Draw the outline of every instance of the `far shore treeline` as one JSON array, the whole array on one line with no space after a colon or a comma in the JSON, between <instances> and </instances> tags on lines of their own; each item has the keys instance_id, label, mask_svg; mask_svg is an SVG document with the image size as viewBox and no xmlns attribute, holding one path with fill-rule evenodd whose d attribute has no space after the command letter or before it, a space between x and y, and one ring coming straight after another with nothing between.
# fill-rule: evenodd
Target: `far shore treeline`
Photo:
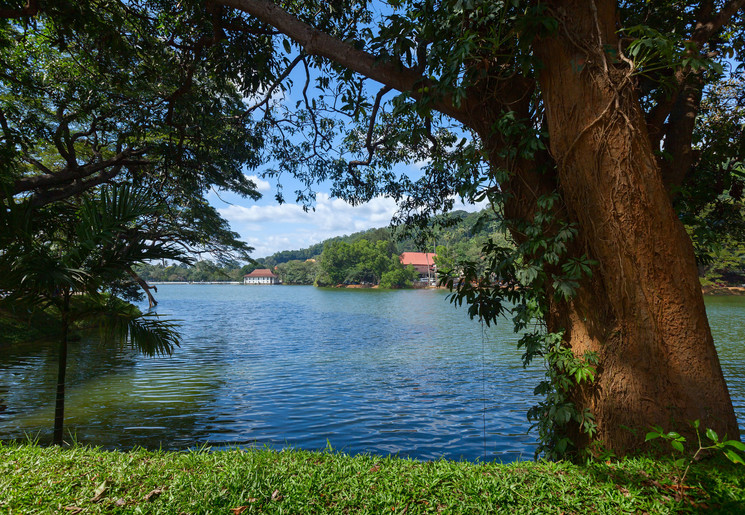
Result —
<instances>
[{"instance_id":1,"label":"far shore treeline","mask_svg":"<svg viewBox=\"0 0 745 515\"><path fill-rule=\"evenodd\" d=\"M507 241L494 215L488 209L475 213L456 211L434 219L427 235L407 227L391 228L375 228L345 236L330 238L305 249L281 251L248 264L233 262L220 265L209 261L199 261L190 266L176 263L155 263L142 265L136 270L140 277L149 282L197 282L242 281L244 276L256 269L268 268L278 275L283 284L329 286L344 284L378 285L383 288L401 288L410 286L417 276L415 270L400 265L399 256L402 252L422 251L437 252L437 265L450 269L459 261L478 259L488 238L503 243Z\"/></svg>"},{"instance_id":2,"label":"far shore treeline","mask_svg":"<svg viewBox=\"0 0 745 515\"><path fill-rule=\"evenodd\" d=\"M276 273L283 284L329 286L341 284L374 284L389 288L399 288L409 286L416 275L399 265L398 257L401 253L417 251L436 252L435 262L440 269L455 269L459 261L477 261L482 255L484 245L490 237L500 244L509 245L509 240L499 228L498 222L488 209L475 213L456 211L432 221L433 229L424 239L403 228L377 228L328 239L303 249L281 251L246 264L234 261L220 264L203 259L191 265L165 262L146 264L137 267L138 275L148 282L242 282L244 276L256 269L268 268ZM719 287L745 286L745 244L722 246L718 252L700 256L699 277L704 290L712 291ZM427 246L423 249L421 242L422 238Z\"/></svg>"}]
</instances>

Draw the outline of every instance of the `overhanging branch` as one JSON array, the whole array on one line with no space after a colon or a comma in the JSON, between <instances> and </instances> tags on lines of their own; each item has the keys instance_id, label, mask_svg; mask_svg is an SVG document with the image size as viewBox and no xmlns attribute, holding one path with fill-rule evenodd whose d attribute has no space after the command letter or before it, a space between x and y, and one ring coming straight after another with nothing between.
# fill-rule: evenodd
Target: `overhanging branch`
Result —
<instances>
[{"instance_id":1,"label":"overhanging branch","mask_svg":"<svg viewBox=\"0 0 745 515\"><path fill-rule=\"evenodd\" d=\"M362 50L357 49L348 43L339 40L303 22L273 3L265 0L217 0L217 3L240 10L274 27L298 43L304 50L306 54L324 57L360 74L399 91L409 93L415 98L421 98L423 88L430 84L428 80L415 70L404 66L399 62L386 61ZM448 94L433 100L433 107L443 113L465 123L465 112L454 105Z\"/></svg>"},{"instance_id":2,"label":"overhanging branch","mask_svg":"<svg viewBox=\"0 0 745 515\"><path fill-rule=\"evenodd\" d=\"M14 18L30 17L34 16L38 13L39 9L39 4L38 0L28 0L24 7L15 9L11 8L0 8L0 18L5 18L9 19Z\"/></svg>"},{"instance_id":3,"label":"overhanging branch","mask_svg":"<svg viewBox=\"0 0 745 515\"><path fill-rule=\"evenodd\" d=\"M110 181L120 173L123 165L119 164L103 171L97 175L87 180L78 180L70 184L59 189L54 189L46 190L41 193L36 193L31 197L31 201L34 206L41 206L49 204L56 201L65 199L89 190L96 186Z\"/></svg>"},{"instance_id":4,"label":"overhanging branch","mask_svg":"<svg viewBox=\"0 0 745 515\"><path fill-rule=\"evenodd\" d=\"M58 172L28 177L15 181L13 188L13 195L29 191L54 187L84 179L107 168L114 167L118 165L127 164L130 159L143 154L145 150L135 150L129 149L121 152L111 158L106 160L72 168L67 168Z\"/></svg>"}]
</instances>

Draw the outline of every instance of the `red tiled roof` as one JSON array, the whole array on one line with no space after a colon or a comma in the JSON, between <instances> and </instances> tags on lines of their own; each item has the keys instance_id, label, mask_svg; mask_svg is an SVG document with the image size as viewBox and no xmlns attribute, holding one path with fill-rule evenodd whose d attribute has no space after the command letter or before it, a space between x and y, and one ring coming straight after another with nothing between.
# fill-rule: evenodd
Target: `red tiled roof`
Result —
<instances>
[{"instance_id":1,"label":"red tiled roof","mask_svg":"<svg viewBox=\"0 0 745 515\"><path fill-rule=\"evenodd\" d=\"M430 266L434 264L433 259L436 255L435 253L409 252L405 252L400 255L400 261L403 265L426 266Z\"/></svg>"},{"instance_id":2,"label":"red tiled roof","mask_svg":"<svg viewBox=\"0 0 745 515\"><path fill-rule=\"evenodd\" d=\"M243 277L278 277L268 269L257 269L250 273L251 274L247 274Z\"/></svg>"}]
</instances>

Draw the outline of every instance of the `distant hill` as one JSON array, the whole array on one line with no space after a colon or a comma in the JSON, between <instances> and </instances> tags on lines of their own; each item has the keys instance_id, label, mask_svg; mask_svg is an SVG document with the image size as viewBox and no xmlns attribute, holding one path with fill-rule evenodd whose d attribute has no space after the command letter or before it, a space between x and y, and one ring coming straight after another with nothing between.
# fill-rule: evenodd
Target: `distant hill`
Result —
<instances>
[{"instance_id":1,"label":"distant hill","mask_svg":"<svg viewBox=\"0 0 745 515\"><path fill-rule=\"evenodd\" d=\"M437 245L444 245L450 248L457 248L481 243L498 231L497 217L490 210L486 209L479 212L470 213L460 210L436 217L432 219L430 228L431 234L425 237L426 246L417 244L417 237L422 231L413 228L401 227L393 229L389 227L373 228L347 235L330 238L306 248L297 250L285 250L257 260L262 266L271 267L293 260L304 260L316 258L322 253L324 245L336 241L343 241L350 244L361 239L366 239L372 243L382 240L394 242L399 253L409 251L425 251L432 252Z\"/></svg>"},{"instance_id":2,"label":"distant hill","mask_svg":"<svg viewBox=\"0 0 745 515\"><path fill-rule=\"evenodd\" d=\"M398 253L409 251L422 251L433 252L437 247L446 252L452 257L475 259L479 256L484 242L490 237L500 238L496 216L489 210L472 213L459 210L433 218L427 230L411 227L392 227L372 228L367 230L328 239L303 249L281 251L242 266L238 263L224 266L219 266L208 261L200 261L191 266L175 264L148 264L137 267L136 271L145 281L242 281L243 276L257 268L271 268L292 261L304 261L318 258L326 245L336 241L342 241L351 244L364 238L373 244L381 240L393 242Z\"/></svg>"}]
</instances>

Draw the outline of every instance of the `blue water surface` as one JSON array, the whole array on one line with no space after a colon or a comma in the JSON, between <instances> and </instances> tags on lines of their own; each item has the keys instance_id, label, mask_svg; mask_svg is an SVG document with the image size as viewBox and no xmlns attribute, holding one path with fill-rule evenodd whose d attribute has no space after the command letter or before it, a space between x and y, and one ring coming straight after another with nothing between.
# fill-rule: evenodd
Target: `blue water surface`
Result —
<instances>
[{"instance_id":1,"label":"blue water surface","mask_svg":"<svg viewBox=\"0 0 745 515\"><path fill-rule=\"evenodd\" d=\"M71 345L66 426L78 441L113 448L145 447L183 450L207 444L217 448L234 445L333 449L351 453L395 454L421 459L515 460L533 458L536 435L528 432L527 410L538 400L531 392L544 373L538 368L524 370L509 321L489 328L469 319L465 309L454 309L443 290L378 291L322 289L300 286L160 285L157 312L180 321L183 341L172 357L145 358L127 349L106 348L91 339ZM0 439L33 437L50 441L56 368L56 347L39 344L0 350ZM742 352L745 300L709 302L709 313L739 419L745 419L745 359Z\"/></svg>"}]
</instances>

